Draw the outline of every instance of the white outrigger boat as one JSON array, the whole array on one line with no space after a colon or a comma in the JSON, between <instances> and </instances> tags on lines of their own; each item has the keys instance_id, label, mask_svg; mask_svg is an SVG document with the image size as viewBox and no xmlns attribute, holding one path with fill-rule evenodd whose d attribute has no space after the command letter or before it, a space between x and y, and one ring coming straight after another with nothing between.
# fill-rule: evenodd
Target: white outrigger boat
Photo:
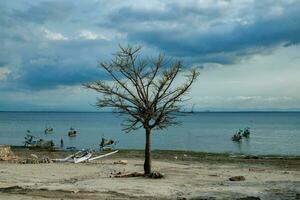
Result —
<instances>
[{"instance_id":1,"label":"white outrigger boat","mask_svg":"<svg viewBox=\"0 0 300 200\"><path fill-rule=\"evenodd\" d=\"M92 161L98 159L114 154L118 152L118 150L111 152L106 154L94 157L92 157L92 153L88 151L78 151L78 152L67 157L62 159L54 159L51 161L58 162L71 162L77 164L77 163L86 162Z\"/></svg>"}]
</instances>

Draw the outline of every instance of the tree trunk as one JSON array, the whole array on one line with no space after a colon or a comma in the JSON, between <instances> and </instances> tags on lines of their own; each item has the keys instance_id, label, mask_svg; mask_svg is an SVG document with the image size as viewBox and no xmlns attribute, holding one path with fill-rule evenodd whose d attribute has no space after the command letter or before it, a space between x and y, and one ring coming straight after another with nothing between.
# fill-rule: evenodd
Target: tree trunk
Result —
<instances>
[{"instance_id":1,"label":"tree trunk","mask_svg":"<svg viewBox=\"0 0 300 200\"><path fill-rule=\"evenodd\" d=\"M146 139L145 150L145 154L144 171L145 175L147 175L151 174L151 143L150 139L151 129L147 128L146 129Z\"/></svg>"}]
</instances>

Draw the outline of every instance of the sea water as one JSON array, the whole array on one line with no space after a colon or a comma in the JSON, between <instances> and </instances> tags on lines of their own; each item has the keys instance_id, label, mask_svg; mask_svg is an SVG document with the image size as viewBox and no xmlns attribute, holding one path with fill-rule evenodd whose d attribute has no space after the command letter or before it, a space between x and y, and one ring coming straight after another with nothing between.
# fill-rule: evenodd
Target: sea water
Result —
<instances>
[{"instance_id":1,"label":"sea water","mask_svg":"<svg viewBox=\"0 0 300 200\"><path fill-rule=\"evenodd\" d=\"M183 150L203 152L211 152L241 154L264 155L300 155L300 112L201 112L203 113L178 114L177 119L182 124L162 130L153 130L152 139L152 149L177 150ZM89 113L53 112L0 112L0 144L22 145L28 129L32 135L48 140L53 140L56 146L60 146L60 140L63 139L65 147L87 148L97 150L102 137L118 141L117 147L125 149L144 149L145 135L143 128L131 133L125 133L122 129L121 123L124 118L114 113L107 113L93 112ZM251 134L249 139L243 139L242 142L232 142L231 137L239 128L250 127ZM68 132L71 126L79 133L73 138L68 138ZM44 134L45 127L51 127L55 130L50 134Z\"/></svg>"}]
</instances>

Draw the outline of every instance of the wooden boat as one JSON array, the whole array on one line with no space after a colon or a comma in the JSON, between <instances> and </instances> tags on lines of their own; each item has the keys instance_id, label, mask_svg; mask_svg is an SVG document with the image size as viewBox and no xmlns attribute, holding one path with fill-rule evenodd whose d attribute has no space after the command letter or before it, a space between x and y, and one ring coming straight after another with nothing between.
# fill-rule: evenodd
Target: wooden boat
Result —
<instances>
[{"instance_id":1,"label":"wooden boat","mask_svg":"<svg viewBox=\"0 0 300 200\"><path fill-rule=\"evenodd\" d=\"M232 136L232 141L239 142L241 141L242 137L239 133L237 133Z\"/></svg>"},{"instance_id":2,"label":"wooden boat","mask_svg":"<svg viewBox=\"0 0 300 200\"><path fill-rule=\"evenodd\" d=\"M71 137L76 137L77 131L75 130L71 127L68 133L68 136Z\"/></svg>"},{"instance_id":3,"label":"wooden boat","mask_svg":"<svg viewBox=\"0 0 300 200\"><path fill-rule=\"evenodd\" d=\"M52 140L46 141L42 139L40 139L32 135L27 134L25 138L25 142L24 143L25 147L38 148L42 148L49 149L54 148L54 144Z\"/></svg>"},{"instance_id":4,"label":"wooden boat","mask_svg":"<svg viewBox=\"0 0 300 200\"><path fill-rule=\"evenodd\" d=\"M105 151L106 150L113 150L117 143L116 141L110 139L106 139L102 137L102 139L99 145L101 150Z\"/></svg>"},{"instance_id":5,"label":"wooden boat","mask_svg":"<svg viewBox=\"0 0 300 200\"><path fill-rule=\"evenodd\" d=\"M46 127L44 131L45 134L49 134L53 133L54 129L50 127Z\"/></svg>"}]
</instances>

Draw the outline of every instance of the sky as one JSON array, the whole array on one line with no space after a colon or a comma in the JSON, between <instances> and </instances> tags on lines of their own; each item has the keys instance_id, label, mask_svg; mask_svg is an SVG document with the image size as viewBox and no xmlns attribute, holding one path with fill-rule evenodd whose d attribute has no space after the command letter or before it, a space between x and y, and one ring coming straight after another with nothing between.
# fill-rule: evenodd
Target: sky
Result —
<instances>
[{"instance_id":1,"label":"sky","mask_svg":"<svg viewBox=\"0 0 300 200\"><path fill-rule=\"evenodd\" d=\"M79 0L0 0L0 111L97 111L94 104L99 94L83 88L82 83L94 80L107 80L107 76L98 66L99 62L109 61L120 45L142 45L143 57L152 57L162 53L171 58L183 60L186 68L197 67L201 74L190 93L191 100L186 104L186 110L194 105L195 110L232 111L283 110L300 111L300 0L294 0L197 0L148 1L96 0L83 1Z\"/></svg>"}]
</instances>

